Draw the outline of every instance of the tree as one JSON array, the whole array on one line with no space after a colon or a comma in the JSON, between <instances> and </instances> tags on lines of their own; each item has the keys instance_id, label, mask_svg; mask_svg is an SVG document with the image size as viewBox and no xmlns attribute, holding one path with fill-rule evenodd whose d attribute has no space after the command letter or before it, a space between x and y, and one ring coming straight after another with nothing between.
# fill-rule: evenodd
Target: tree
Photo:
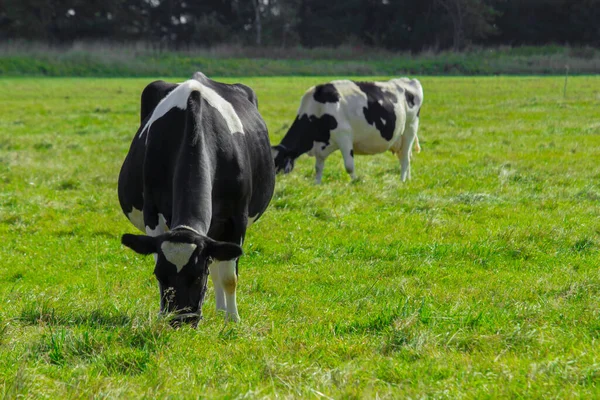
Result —
<instances>
[{"instance_id":1,"label":"tree","mask_svg":"<svg viewBox=\"0 0 600 400\"><path fill-rule=\"evenodd\" d=\"M256 46L260 46L262 42L262 35L261 12L261 0L251 0L253 5L255 18L254 19L256 35Z\"/></svg>"},{"instance_id":2,"label":"tree","mask_svg":"<svg viewBox=\"0 0 600 400\"><path fill-rule=\"evenodd\" d=\"M495 10L483 0L436 0L436 2L446 13L450 19L452 24L453 49L456 51L462 50L468 42L474 39L485 38L496 31L492 23L497 14Z\"/></svg>"},{"instance_id":3,"label":"tree","mask_svg":"<svg viewBox=\"0 0 600 400\"><path fill-rule=\"evenodd\" d=\"M302 44L309 47L324 46L336 46L347 43L351 40L361 37L365 19L365 14L363 4L363 0L331 0L327 1L319 0L303 0L300 5L298 31L300 38Z\"/></svg>"}]
</instances>

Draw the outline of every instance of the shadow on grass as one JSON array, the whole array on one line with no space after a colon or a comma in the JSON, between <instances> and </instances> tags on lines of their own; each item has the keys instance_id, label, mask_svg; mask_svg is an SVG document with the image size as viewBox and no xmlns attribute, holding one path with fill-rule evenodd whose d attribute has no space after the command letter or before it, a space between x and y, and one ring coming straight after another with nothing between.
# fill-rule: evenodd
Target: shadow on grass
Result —
<instances>
[{"instance_id":1,"label":"shadow on grass","mask_svg":"<svg viewBox=\"0 0 600 400\"><path fill-rule=\"evenodd\" d=\"M43 334L30 345L29 353L34 360L64 368L71 368L85 364L102 375L126 375L133 376L143 373L154 365L156 353L168 345L170 335L173 330L166 320L147 318L138 319L114 310L94 309L87 311L66 309L59 311L45 303L25 305L16 321L27 326L39 326Z\"/></svg>"},{"instance_id":2,"label":"shadow on grass","mask_svg":"<svg viewBox=\"0 0 600 400\"><path fill-rule=\"evenodd\" d=\"M103 375L125 375L134 376L144 372L155 362L154 355L168 344L170 330L167 324L147 322L140 325L135 324L117 330L113 329L97 329L86 327L84 329L67 327L47 327L40 339L32 343L30 350L30 354L33 359L57 366L70 368L83 364L88 364Z\"/></svg>"},{"instance_id":3,"label":"shadow on grass","mask_svg":"<svg viewBox=\"0 0 600 400\"><path fill-rule=\"evenodd\" d=\"M39 304L27 304L22 310L17 320L25 325L32 325L47 324L61 326L77 326L100 327L121 327L131 324L131 317L123 313L100 309L93 309L89 311L78 311L74 312L68 310L58 311L54 308L46 304L43 303Z\"/></svg>"}]
</instances>

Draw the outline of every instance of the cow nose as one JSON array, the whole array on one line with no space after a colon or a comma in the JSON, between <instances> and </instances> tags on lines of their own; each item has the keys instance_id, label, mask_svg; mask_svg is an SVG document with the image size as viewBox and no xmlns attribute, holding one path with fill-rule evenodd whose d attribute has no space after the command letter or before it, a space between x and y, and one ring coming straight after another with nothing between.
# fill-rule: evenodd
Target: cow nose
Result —
<instances>
[{"instance_id":1,"label":"cow nose","mask_svg":"<svg viewBox=\"0 0 600 400\"><path fill-rule=\"evenodd\" d=\"M196 329L198 323L202 318L201 314L195 313L182 313L172 317L169 322L171 326L175 328L181 326L185 324L189 324Z\"/></svg>"}]
</instances>

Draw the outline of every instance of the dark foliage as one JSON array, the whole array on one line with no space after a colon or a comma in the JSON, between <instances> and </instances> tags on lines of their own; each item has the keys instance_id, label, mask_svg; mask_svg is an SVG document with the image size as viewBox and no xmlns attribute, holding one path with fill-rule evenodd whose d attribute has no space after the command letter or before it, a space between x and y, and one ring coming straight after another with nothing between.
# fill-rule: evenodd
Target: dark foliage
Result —
<instances>
[{"instance_id":1,"label":"dark foliage","mask_svg":"<svg viewBox=\"0 0 600 400\"><path fill-rule=\"evenodd\" d=\"M460 50L471 45L523 45L562 44L600 46L600 0L302 0L206 0L200 1L149 0L5 0L0 3L0 39L27 39L59 44L80 40L130 41L135 40L150 42L159 47L179 48L193 46L211 46L222 43L232 43L288 47L298 45L309 47L355 44L398 50L449 49Z\"/></svg>"}]
</instances>

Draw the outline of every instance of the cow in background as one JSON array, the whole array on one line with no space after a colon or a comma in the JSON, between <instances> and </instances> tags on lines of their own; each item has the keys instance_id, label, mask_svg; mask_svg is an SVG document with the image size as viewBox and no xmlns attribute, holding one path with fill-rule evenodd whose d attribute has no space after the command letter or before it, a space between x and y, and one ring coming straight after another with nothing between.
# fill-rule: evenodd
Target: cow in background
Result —
<instances>
[{"instance_id":1,"label":"cow in background","mask_svg":"<svg viewBox=\"0 0 600 400\"><path fill-rule=\"evenodd\" d=\"M414 142L416 152L420 151L417 134L419 123L420 109L423 102L423 88L417 79L400 78L384 82L355 82L348 80L338 80L312 87L304 94L295 120L279 145L272 147L272 151L276 172L288 173L293 170L295 159L305 153L315 157L316 183L321 183L325 160L332 152L339 149L342 153L346 170L352 179L356 179L354 160L354 155L375 154L389 150L397 156L400 162L402 182L411 178L410 163Z\"/></svg>"}]
</instances>

